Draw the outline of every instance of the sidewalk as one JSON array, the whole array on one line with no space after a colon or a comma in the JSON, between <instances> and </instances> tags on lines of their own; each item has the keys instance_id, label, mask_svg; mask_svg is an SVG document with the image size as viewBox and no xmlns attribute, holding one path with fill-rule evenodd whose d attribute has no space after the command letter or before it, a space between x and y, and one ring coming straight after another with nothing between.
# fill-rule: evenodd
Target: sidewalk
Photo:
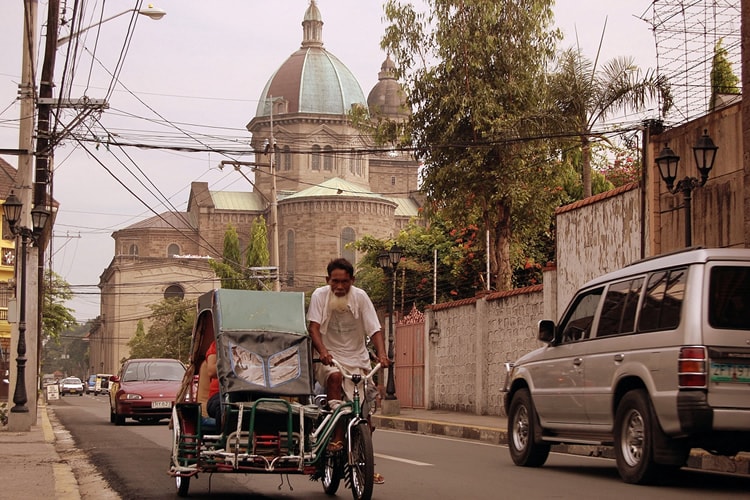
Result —
<instances>
[{"instance_id":1,"label":"sidewalk","mask_svg":"<svg viewBox=\"0 0 750 500\"><path fill-rule=\"evenodd\" d=\"M10 432L5 428L0 428L0 448L5 459L0 468L0 499L31 498L44 498L59 500L78 500L95 497L81 494L79 485L67 460L62 459L56 447L56 439L45 404L41 403L38 409L38 419L29 432ZM396 416L385 416L379 413L373 415L373 423L379 428L474 440L495 444L507 444L507 419L495 416L478 415L440 410L409 409L405 408ZM694 468L740 474L750 474L750 454L741 454L734 458L714 456L700 450L693 450L688 465ZM612 457L612 450L608 447L569 445L555 445L553 451L583 455Z\"/></svg>"},{"instance_id":2,"label":"sidewalk","mask_svg":"<svg viewBox=\"0 0 750 500\"><path fill-rule=\"evenodd\" d=\"M41 403L37 409L37 421L28 432L9 432L6 427L0 427L0 448L4 460L0 468L0 498L45 498L59 500L81 500L77 482L70 466L61 459L55 447L55 437L45 404Z\"/></svg>"}]
</instances>

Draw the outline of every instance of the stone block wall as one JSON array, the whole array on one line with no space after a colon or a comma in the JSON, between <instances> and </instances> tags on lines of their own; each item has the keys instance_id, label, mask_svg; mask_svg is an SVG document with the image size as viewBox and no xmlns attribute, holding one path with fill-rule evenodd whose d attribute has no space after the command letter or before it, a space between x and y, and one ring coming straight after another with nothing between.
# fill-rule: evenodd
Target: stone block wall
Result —
<instances>
[{"instance_id":1,"label":"stone block wall","mask_svg":"<svg viewBox=\"0 0 750 500\"><path fill-rule=\"evenodd\" d=\"M522 355L542 345L536 340L537 322L543 314L543 288L539 285L513 291L492 293L477 298L430 306L427 312L426 329L439 329L438 337L426 340L427 366L425 376L428 408L492 415L504 415L502 388L505 378L504 362L513 361Z\"/></svg>"}]
</instances>

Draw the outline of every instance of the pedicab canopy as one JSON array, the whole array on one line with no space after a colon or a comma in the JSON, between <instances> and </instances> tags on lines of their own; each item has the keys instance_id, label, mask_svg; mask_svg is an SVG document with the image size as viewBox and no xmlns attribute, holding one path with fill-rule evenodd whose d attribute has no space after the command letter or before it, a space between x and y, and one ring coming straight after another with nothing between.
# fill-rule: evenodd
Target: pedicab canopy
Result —
<instances>
[{"instance_id":1,"label":"pedicab canopy","mask_svg":"<svg viewBox=\"0 0 750 500\"><path fill-rule=\"evenodd\" d=\"M205 351L215 336L217 347L217 369L221 392L232 400L235 393L254 393L260 395L272 395L291 396L312 394L314 382L312 371L312 352L311 341L306 328L304 297L303 292L275 292L221 289L217 289L200 296L198 302L198 313L193 341L193 356L202 360L200 353Z\"/></svg>"}]
</instances>

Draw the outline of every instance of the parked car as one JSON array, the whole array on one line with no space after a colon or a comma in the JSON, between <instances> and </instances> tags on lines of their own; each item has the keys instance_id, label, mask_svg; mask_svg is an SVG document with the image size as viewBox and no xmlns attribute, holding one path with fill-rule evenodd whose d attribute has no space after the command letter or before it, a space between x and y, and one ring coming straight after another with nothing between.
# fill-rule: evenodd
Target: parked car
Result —
<instances>
[{"instance_id":1,"label":"parked car","mask_svg":"<svg viewBox=\"0 0 750 500\"><path fill-rule=\"evenodd\" d=\"M60 383L59 388L60 395L63 396L66 394L77 394L82 397L84 393L84 385L80 378L76 377L66 377Z\"/></svg>"},{"instance_id":2,"label":"parked car","mask_svg":"<svg viewBox=\"0 0 750 500\"><path fill-rule=\"evenodd\" d=\"M88 394L95 392L96 386L96 374L91 374L88 378L85 384L85 393Z\"/></svg>"},{"instance_id":3,"label":"parked car","mask_svg":"<svg viewBox=\"0 0 750 500\"><path fill-rule=\"evenodd\" d=\"M750 249L694 249L673 254L647 259L587 283L576 294L556 325L552 320L540 320L538 338L547 345L510 364L505 386L510 456L518 466L543 466L553 443L613 445L618 472L626 483L648 483L663 471L685 465L691 448L703 448L714 454L731 456L750 449L750 314Z\"/></svg>"},{"instance_id":4,"label":"parked car","mask_svg":"<svg viewBox=\"0 0 750 500\"><path fill-rule=\"evenodd\" d=\"M127 417L145 423L154 423L162 419L171 417L172 407L185 372L185 366L177 359L132 359L124 362L117 376L111 377L109 390L110 402L110 421L117 425L123 425Z\"/></svg>"}]
</instances>

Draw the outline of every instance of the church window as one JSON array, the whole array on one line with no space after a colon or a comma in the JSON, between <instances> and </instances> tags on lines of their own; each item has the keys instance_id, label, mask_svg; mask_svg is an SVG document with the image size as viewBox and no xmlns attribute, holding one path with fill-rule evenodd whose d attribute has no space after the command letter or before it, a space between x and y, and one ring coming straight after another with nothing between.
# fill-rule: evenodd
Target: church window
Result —
<instances>
[{"instance_id":1,"label":"church window","mask_svg":"<svg viewBox=\"0 0 750 500\"><path fill-rule=\"evenodd\" d=\"M323 150L324 150L323 160L324 162L323 166L324 170L329 171L333 171L333 161L334 157L333 153L333 149L330 145L326 145Z\"/></svg>"},{"instance_id":2,"label":"church window","mask_svg":"<svg viewBox=\"0 0 750 500\"><path fill-rule=\"evenodd\" d=\"M321 167L320 162L321 148L318 144L312 146L311 168L314 170L319 171Z\"/></svg>"},{"instance_id":3,"label":"church window","mask_svg":"<svg viewBox=\"0 0 750 500\"><path fill-rule=\"evenodd\" d=\"M132 255L136 256L139 254L139 250L137 245L136 244L132 244L129 246L128 255Z\"/></svg>"},{"instance_id":4,"label":"church window","mask_svg":"<svg viewBox=\"0 0 750 500\"><path fill-rule=\"evenodd\" d=\"M180 255L180 248L178 244L173 243L168 246L168 250L167 251L168 257L172 257L176 255Z\"/></svg>"},{"instance_id":5,"label":"church window","mask_svg":"<svg viewBox=\"0 0 750 500\"><path fill-rule=\"evenodd\" d=\"M353 248L353 244L355 241L355 230L349 227L342 228L341 237L341 255L353 265L357 263L355 261L356 257L355 249Z\"/></svg>"},{"instance_id":6,"label":"church window","mask_svg":"<svg viewBox=\"0 0 750 500\"><path fill-rule=\"evenodd\" d=\"M291 170L292 166L292 157L290 148L288 145L283 147L283 168L286 172L287 171Z\"/></svg>"},{"instance_id":7,"label":"church window","mask_svg":"<svg viewBox=\"0 0 750 500\"><path fill-rule=\"evenodd\" d=\"M397 177L393 176L391 178L391 185L394 186L396 185L396 178Z\"/></svg>"},{"instance_id":8,"label":"church window","mask_svg":"<svg viewBox=\"0 0 750 500\"><path fill-rule=\"evenodd\" d=\"M293 230L288 230L287 233L286 258L287 286L294 286L295 262L295 234Z\"/></svg>"},{"instance_id":9,"label":"church window","mask_svg":"<svg viewBox=\"0 0 750 500\"><path fill-rule=\"evenodd\" d=\"M185 294L184 290L181 285L175 284L171 284L173 285L168 286L164 292L164 299L173 299L182 300Z\"/></svg>"}]
</instances>

